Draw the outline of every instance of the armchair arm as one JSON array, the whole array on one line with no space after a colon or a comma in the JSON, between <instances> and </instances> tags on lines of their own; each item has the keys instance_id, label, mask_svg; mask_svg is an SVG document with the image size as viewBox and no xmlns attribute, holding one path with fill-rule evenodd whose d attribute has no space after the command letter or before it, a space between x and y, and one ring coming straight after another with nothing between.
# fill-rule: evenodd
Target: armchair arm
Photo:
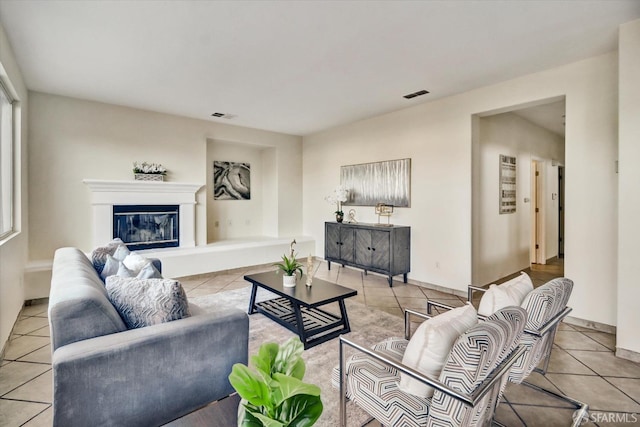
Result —
<instances>
[{"instance_id":1,"label":"armchair arm","mask_svg":"<svg viewBox=\"0 0 640 427\"><path fill-rule=\"evenodd\" d=\"M487 292L488 289L471 285L468 285L468 293L467 300L471 302L472 302L473 296L473 291L484 292L482 293Z\"/></svg>"},{"instance_id":2,"label":"armchair arm","mask_svg":"<svg viewBox=\"0 0 640 427\"><path fill-rule=\"evenodd\" d=\"M432 314L432 307L436 307L447 310L451 310L455 308L453 306L449 306L445 304L429 300L427 300L427 312L428 314Z\"/></svg>"},{"instance_id":3,"label":"armchair arm","mask_svg":"<svg viewBox=\"0 0 640 427\"><path fill-rule=\"evenodd\" d=\"M508 374L513 364L525 351L525 347L519 346L499 365L494 370L470 395L454 389L436 379L431 378L413 369L374 350L368 349L340 335L339 354L340 362L339 366L340 388L340 414L341 426L346 426L346 401L345 378L345 359L344 344L385 364L394 368L400 372L408 375L423 383L432 387L437 390L446 394L468 406L475 406L493 387L503 376Z\"/></svg>"},{"instance_id":4,"label":"armchair arm","mask_svg":"<svg viewBox=\"0 0 640 427\"><path fill-rule=\"evenodd\" d=\"M120 426L161 425L233 392L227 378L234 363L248 363L248 315L241 310L227 310L218 313L198 315L179 320L80 341L58 348L52 356L54 389L54 426L116 425Z\"/></svg>"},{"instance_id":5,"label":"armchair arm","mask_svg":"<svg viewBox=\"0 0 640 427\"><path fill-rule=\"evenodd\" d=\"M411 324L410 319L411 315L419 317L426 320L430 319L432 316L423 313L410 309L405 309L404 314L404 326L405 334L404 339L409 340L411 336Z\"/></svg>"},{"instance_id":6,"label":"armchair arm","mask_svg":"<svg viewBox=\"0 0 640 427\"><path fill-rule=\"evenodd\" d=\"M523 332L540 337L544 336L546 334L555 329L560 322L572 311L572 308L567 306L562 311L557 314L546 323L538 330L533 330L525 328Z\"/></svg>"}]
</instances>

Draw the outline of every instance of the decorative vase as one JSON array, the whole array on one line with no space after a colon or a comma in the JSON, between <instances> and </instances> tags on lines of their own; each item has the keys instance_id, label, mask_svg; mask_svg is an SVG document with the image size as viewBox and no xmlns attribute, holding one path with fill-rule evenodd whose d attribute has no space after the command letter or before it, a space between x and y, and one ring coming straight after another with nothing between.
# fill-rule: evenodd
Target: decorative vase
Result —
<instances>
[{"instance_id":1,"label":"decorative vase","mask_svg":"<svg viewBox=\"0 0 640 427\"><path fill-rule=\"evenodd\" d=\"M134 173L134 178L135 180L146 181L163 181L164 179L164 175L160 174L138 173Z\"/></svg>"},{"instance_id":2,"label":"decorative vase","mask_svg":"<svg viewBox=\"0 0 640 427\"><path fill-rule=\"evenodd\" d=\"M336 221L340 223L342 223L344 218L344 215L342 214L336 214Z\"/></svg>"},{"instance_id":3,"label":"decorative vase","mask_svg":"<svg viewBox=\"0 0 640 427\"><path fill-rule=\"evenodd\" d=\"M296 275L288 276L287 275L283 275L283 286L286 287L295 287L296 285Z\"/></svg>"}]
</instances>

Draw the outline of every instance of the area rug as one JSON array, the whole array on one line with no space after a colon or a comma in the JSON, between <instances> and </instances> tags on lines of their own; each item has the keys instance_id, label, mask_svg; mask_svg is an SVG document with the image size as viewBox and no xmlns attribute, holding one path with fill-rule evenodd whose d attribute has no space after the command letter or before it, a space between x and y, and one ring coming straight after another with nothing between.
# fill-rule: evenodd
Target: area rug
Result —
<instances>
[{"instance_id":1,"label":"area rug","mask_svg":"<svg viewBox=\"0 0 640 427\"><path fill-rule=\"evenodd\" d=\"M337 338L306 350L303 355L307 367L304 381L318 385L321 390L321 398L324 408L322 415L315 426L334 427L339 425L339 391L331 385L331 375L333 368L339 364L339 346ZM347 335L351 340L369 347L389 337L398 337L403 335L403 319L381 311L369 308L363 304L347 299L345 302L352 332ZM259 313L249 316L250 321L249 342L249 355L255 354L263 342L275 342L282 343L295 334ZM239 289L190 299L190 301L205 310L211 312L232 306L247 312L251 290L251 286ZM371 417L353 404L348 403L348 426L363 426ZM257 302L269 299L276 295L259 288Z\"/></svg>"}]
</instances>

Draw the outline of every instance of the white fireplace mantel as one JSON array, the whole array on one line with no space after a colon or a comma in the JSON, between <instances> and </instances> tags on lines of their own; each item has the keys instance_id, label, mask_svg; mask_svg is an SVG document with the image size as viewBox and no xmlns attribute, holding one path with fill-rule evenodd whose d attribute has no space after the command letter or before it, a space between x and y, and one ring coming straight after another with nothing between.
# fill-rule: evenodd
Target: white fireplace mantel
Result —
<instances>
[{"instance_id":1,"label":"white fireplace mantel","mask_svg":"<svg viewBox=\"0 0 640 427\"><path fill-rule=\"evenodd\" d=\"M195 214L196 194L204 185L193 183L146 181L124 181L84 179L83 183L88 186L92 193L91 201L93 208L93 229L94 247L102 245L109 241L113 238L113 205L179 205L179 227L180 247L195 247Z\"/></svg>"}]
</instances>

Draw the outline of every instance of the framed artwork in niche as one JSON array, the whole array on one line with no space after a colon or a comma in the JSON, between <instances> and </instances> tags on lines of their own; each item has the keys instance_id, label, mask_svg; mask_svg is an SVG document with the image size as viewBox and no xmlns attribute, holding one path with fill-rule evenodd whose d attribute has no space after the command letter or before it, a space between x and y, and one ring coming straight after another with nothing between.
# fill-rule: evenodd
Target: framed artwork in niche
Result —
<instances>
[{"instance_id":1,"label":"framed artwork in niche","mask_svg":"<svg viewBox=\"0 0 640 427\"><path fill-rule=\"evenodd\" d=\"M222 161L213 161L213 196L214 200L250 200L251 196L250 174L250 163Z\"/></svg>"},{"instance_id":2,"label":"framed artwork in niche","mask_svg":"<svg viewBox=\"0 0 640 427\"><path fill-rule=\"evenodd\" d=\"M410 192L411 158L343 166L342 165L340 182L348 191L348 199L342 205L367 206L376 206L380 203L397 207L410 207Z\"/></svg>"},{"instance_id":3,"label":"framed artwork in niche","mask_svg":"<svg viewBox=\"0 0 640 427\"><path fill-rule=\"evenodd\" d=\"M499 214L510 214L516 212L516 157L504 155L500 155L499 180Z\"/></svg>"}]
</instances>

